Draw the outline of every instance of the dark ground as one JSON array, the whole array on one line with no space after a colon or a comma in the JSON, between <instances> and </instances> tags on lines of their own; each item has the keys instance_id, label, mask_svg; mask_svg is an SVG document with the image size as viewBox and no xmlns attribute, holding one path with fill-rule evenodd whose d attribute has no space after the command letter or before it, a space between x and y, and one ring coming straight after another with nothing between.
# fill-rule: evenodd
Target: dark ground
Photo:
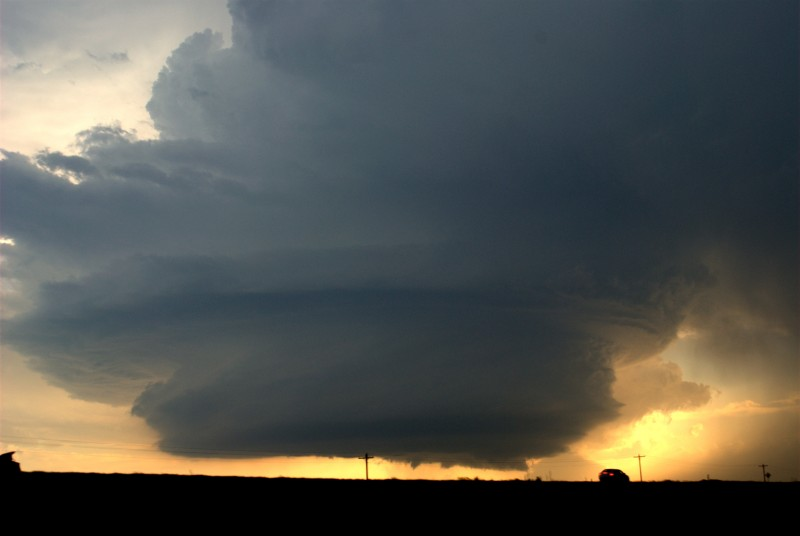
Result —
<instances>
[{"instance_id":1,"label":"dark ground","mask_svg":"<svg viewBox=\"0 0 800 536\"><path fill-rule=\"evenodd\" d=\"M140 532L142 527L168 527L203 532L224 527L225 533L281 531L324 528L360 532L392 532L411 528L445 530L493 529L493 533L558 527L627 533L658 528L657 534L672 527L694 532L699 529L718 530L751 528L760 532L792 533L797 527L800 504L800 483L727 482L723 481L681 482L636 482L619 486L590 482L350 480L267 478L24 472L14 478L2 478L3 514L7 522L10 512L40 528L76 528L90 533L113 526Z\"/></svg>"}]
</instances>

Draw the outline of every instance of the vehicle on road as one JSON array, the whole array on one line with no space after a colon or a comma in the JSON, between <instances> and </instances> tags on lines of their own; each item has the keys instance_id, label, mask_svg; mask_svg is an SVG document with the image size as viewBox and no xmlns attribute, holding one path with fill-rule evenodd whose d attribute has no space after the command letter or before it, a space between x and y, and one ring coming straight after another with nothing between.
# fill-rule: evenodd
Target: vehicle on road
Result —
<instances>
[{"instance_id":1,"label":"vehicle on road","mask_svg":"<svg viewBox=\"0 0 800 536\"><path fill-rule=\"evenodd\" d=\"M628 475L623 471L619 469L612 468L608 468L603 470L599 473L599 481L602 483L626 483L630 482Z\"/></svg>"}]
</instances>

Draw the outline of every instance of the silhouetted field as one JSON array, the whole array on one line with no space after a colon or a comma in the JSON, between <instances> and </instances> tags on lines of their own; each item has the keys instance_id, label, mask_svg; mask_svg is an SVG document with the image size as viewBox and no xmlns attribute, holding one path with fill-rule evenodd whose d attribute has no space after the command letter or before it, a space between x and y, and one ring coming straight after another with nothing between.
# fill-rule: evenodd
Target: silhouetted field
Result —
<instances>
[{"instance_id":1,"label":"silhouetted field","mask_svg":"<svg viewBox=\"0 0 800 536\"><path fill-rule=\"evenodd\" d=\"M3 480L4 510L34 508L42 516L39 521L49 525L60 520L92 524L96 513L117 523L145 524L166 522L199 529L220 523L247 526L253 523L274 523L291 518L293 523L318 527L338 524L380 523L408 527L418 523L449 527L469 528L472 523L499 523L498 528L522 517L529 523L541 523L557 518L563 526L594 527L605 534L608 524L626 526L644 521L650 524L716 528L741 528L755 522L776 523L795 519L800 497L800 483L727 482L723 481L634 483L612 487L596 482L360 480L309 479L119 474L54 473L32 472Z\"/></svg>"}]
</instances>

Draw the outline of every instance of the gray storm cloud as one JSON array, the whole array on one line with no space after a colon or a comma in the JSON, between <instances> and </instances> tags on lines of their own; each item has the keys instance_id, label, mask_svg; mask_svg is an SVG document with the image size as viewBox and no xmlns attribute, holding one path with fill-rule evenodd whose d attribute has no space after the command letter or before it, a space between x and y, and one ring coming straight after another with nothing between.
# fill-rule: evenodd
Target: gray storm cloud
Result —
<instances>
[{"instance_id":1,"label":"gray storm cloud","mask_svg":"<svg viewBox=\"0 0 800 536\"><path fill-rule=\"evenodd\" d=\"M753 354L772 363L776 384L788 392L797 385L779 380L796 361L797 317L796 51L791 3L721 5L672 3L510 2L231 2L233 46L209 31L192 35L172 54L155 83L148 109L163 138L141 142L119 128L99 127L79 134L80 155L43 152L34 159L7 152L3 165L3 232L18 244L6 252L6 269L32 298L26 310L4 321L4 338L56 384L85 399L128 405L161 435L163 450L191 456L352 455L366 450L390 459L492 467L524 467L525 459L558 454L595 426L617 418L621 404L612 396L616 366L659 355L683 327L702 335L710 367L736 362L740 381L754 369ZM674 366L641 374L641 409L693 407L708 402L710 386L684 381ZM728 353L722 344L733 331L749 342ZM62 178L68 172L81 175L77 186Z\"/></svg>"}]
</instances>

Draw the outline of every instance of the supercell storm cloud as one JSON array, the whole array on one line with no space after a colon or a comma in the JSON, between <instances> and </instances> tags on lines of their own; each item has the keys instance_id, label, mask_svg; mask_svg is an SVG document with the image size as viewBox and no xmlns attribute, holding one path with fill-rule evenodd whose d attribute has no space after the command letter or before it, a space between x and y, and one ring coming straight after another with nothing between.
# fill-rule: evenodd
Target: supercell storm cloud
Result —
<instances>
[{"instance_id":1,"label":"supercell storm cloud","mask_svg":"<svg viewBox=\"0 0 800 536\"><path fill-rule=\"evenodd\" d=\"M298 455L351 456L368 451L386 459L485 467L524 467L525 460L557 454L594 427L617 418L622 404L614 398L615 366L658 356L682 330L696 333L709 367L726 367L734 381L744 381L755 372L771 377L778 396L797 387L782 371L797 361L797 52L791 7L763 11L745 3L394 1L278 2L231 0L233 44L208 30L188 37L166 61L147 108L162 138L143 142L117 126L101 126L79 133L76 156L45 151L33 157L7 152L2 163L3 234L16 242L5 254L5 276L32 298L7 304L4 341L26 355L50 381L87 400L128 405L160 434L162 450L228 456ZM646 408L697 407L709 401L712 388L665 373L654 380ZM751 354L769 347L768 358L754 362Z\"/></svg>"}]
</instances>

